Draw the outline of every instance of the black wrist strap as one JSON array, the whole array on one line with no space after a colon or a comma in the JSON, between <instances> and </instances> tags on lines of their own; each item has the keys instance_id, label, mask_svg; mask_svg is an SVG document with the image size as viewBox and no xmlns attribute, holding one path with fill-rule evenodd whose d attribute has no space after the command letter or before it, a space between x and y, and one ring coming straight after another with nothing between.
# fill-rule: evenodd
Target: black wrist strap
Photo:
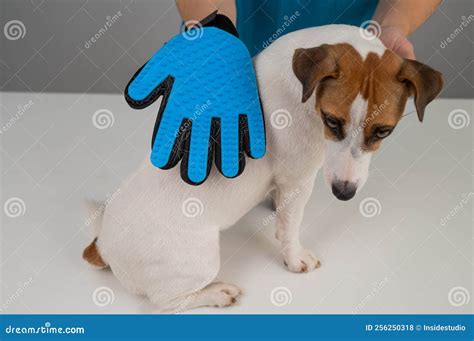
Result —
<instances>
[{"instance_id":1,"label":"black wrist strap","mask_svg":"<svg viewBox=\"0 0 474 341\"><path fill-rule=\"evenodd\" d=\"M236 28L232 22L227 16L220 14L219 14L215 11L205 18L200 21L200 23L202 27L215 27L225 31L228 33L233 35L238 38L239 36Z\"/></svg>"}]
</instances>

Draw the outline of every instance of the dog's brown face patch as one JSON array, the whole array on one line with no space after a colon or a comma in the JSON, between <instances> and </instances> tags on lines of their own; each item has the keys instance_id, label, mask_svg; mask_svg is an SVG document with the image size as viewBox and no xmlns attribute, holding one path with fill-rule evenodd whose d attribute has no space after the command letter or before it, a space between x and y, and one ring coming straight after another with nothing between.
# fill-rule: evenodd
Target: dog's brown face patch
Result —
<instances>
[{"instance_id":1,"label":"dog's brown face patch","mask_svg":"<svg viewBox=\"0 0 474 341\"><path fill-rule=\"evenodd\" d=\"M325 137L334 141L343 140L349 134L348 127L352 119L351 114L351 109L357 96L360 95L367 103L367 111L359 128L363 136L363 144L361 148L367 151L373 151L379 148L382 139L389 135L400 119L408 97L414 93L419 118L422 120L425 106L438 94L442 86L442 79L440 73L416 61L405 60L387 49L382 56L372 52L364 59L350 44L324 45L309 49L296 49L293 61L293 70L303 86L303 103L312 95L317 85L316 98L316 111L320 114L325 125Z\"/></svg>"}]
</instances>

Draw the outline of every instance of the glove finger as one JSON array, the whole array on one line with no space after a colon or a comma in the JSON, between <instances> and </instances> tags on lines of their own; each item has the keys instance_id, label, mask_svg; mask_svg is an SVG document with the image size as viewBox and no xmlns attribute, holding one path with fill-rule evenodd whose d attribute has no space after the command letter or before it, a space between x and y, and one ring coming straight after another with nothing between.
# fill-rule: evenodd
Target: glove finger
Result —
<instances>
[{"instance_id":1,"label":"glove finger","mask_svg":"<svg viewBox=\"0 0 474 341\"><path fill-rule=\"evenodd\" d=\"M212 163L212 148L213 144L211 138L211 119L206 117L200 117L199 119L192 121L191 128L191 138L187 140L181 166L181 177L187 182L194 185L198 185L205 181L210 171Z\"/></svg>"},{"instance_id":2,"label":"glove finger","mask_svg":"<svg viewBox=\"0 0 474 341\"><path fill-rule=\"evenodd\" d=\"M187 119L183 119L181 124L176 135L177 136L175 140L174 146L172 148L168 162L165 166L161 167L163 169L170 169L176 166L183 157L186 149L186 144L190 137L191 127L191 120Z\"/></svg>"},{"instance_id":3,"label":"glove finger","mask_svg":"<svg viewBox=\"0 0 474 341\"><path fill-rule=\"evenodd\" d=\"M241 122L240 117L234 116L230 116L228 117L223 117L220 121L216 120L212 122L217 122L218 128L215 135L216 143L216 151L215 153L216 165L220 172L225 176L231 178L238 176L243 170L245 166L245 158L243 152L243 124L247 122Z\"/></svg>"},{"instance_id":4,"label":"glove finger","mask_svg":"<svg viewBox=\"0 0 474 341\"><path fill-rule=\"evenodd\" d=\"M173 154L173 150L177 152L181 149L181 146L176 144L176 141L179 136L179 142L184 135L181 135L180 130L182 123L179 118L179 116L168 113L168 115L163 115L162 121L157 122L157 130L152 149L151 161L157 168L167 169L172 167L172 165L177 163L176 159L177 157L179 162L179 155ZM178 149L174 148L178 145Z\"/></svg>"},{"instance_id":5,"label":"glove finger","mask_svg":"<svg viewBox=\"0 0 474 341\"><path fill-rule=\"evenodd\" d=\"M128 84L125 90L125 98L130 106L137 109L141 109L150 105L167 90L171 90L174 79L169 73L167 65L170 54L169 48L165 45L144 65L137 71Z\"/></svg>"},{"instance_id":6,"label":"glove finger","mask_svg":"<svg viewBox=\"0 0 474 341\"><path fill-rule=\"evenodd\" d=\"M259 101L256 101L257 103L252 110L249 111L249 115L247 116L248 130L249 131L245 131L244 141L247 155L252 158L260 158L264 156L266 147L265 134L265 129L263 116L261 107Z\"/></svg>"}]
</instances>

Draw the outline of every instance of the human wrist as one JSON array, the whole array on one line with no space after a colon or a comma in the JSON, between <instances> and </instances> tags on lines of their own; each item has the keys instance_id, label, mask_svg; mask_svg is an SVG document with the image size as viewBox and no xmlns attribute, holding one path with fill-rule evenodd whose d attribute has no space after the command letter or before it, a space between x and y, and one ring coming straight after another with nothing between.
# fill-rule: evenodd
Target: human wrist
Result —
<instances>
[{"instance_id":1,"label":"human wrist","mask_svg":"<svg viewBox=\"0 0 474 341\"><path fill-rule=\"evenodd\" d=\"M215 27L219 29L223 30L230 34L235 35L233 36L239 37L236 27L234 23L230 18L223 14L217 13L217 11L215 11L201 21L202 26L205 27Z\"/></svg>"},{"instance_id":2,"label":"human wrist","mask_svg":"<svg viewBox=\"0 0 474 341\"><path fill-rule=\"evenodd\" d=\"M186 27L190 28L198 22L201 22L211 14L217 12L222 15L224 15L230 19L235 26L236 24L236 9L235 0L176 0L177 7L180 14Z\"/></svg>"}]
</instances>

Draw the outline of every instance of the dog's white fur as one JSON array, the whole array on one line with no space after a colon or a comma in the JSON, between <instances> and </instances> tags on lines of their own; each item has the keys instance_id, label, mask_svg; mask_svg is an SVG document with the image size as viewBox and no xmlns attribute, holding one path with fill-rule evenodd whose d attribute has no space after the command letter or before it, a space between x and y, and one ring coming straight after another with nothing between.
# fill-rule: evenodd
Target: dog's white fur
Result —
<instances>
[{"instance_id":1,"label":"dog's white fur","mask_svg":"<svg viewBox=\"0 0 474 341\"><path fill-rule=\"evenodd\" d=\"M326 157L324 165L324 171L326 182L330 185L336 180L347 181L354 184L359 188L363 186L367 180L370 162L372 153L363 152L363 139L364 135L360 127L363 125L367 111L367 101L359 94L355 99L352 105L350 114L351 119L347 135L344 140L338 142L328 139L325 140L326 150Z\"/></svg>"},{"instance_id":2,"label":"dog's white fur","mask_svg":"<svg viewBox=\"0 0 474 341\"><path fill-rule=\"evenodd\" d=\"M320 264L299 242L299 230L305 205L311 194L318 170L324 165L326 151L330 155L325 164L326 176L330 182L333 177L357 182L360 187L366 181L370 154L362 154L356 160L350 149L361 148L357 138L339 143L324 140L322 120L315 112L315 96L303 104L301 100L302 88L292 70L292 59L295 48L308 48L326 44L349 43L364 57L371 51L381 55L386 50L379 40L368 41L361 38L358 27L333 25L323 27L306 29L285 35L260 54L254 60L266 122L267 152L263 159L255 160L247 158L245 171L236 179L227 179L217 173L214 167L207 181L199 186L190 186L181 180L178 167L165 171L155 168L148 159L122 184L120 192L107 206L98 235L97 246L102 257L125 287L134 293L146 296L161 309L177 310L204 305L222 306L231 304L240 292L234 285L213 282L219 270L219 231L229 227L272 192L275 204L280 209L277 218L277 238L281 241L284 260L290 270L296 272L313 270ZM292 124L283 129L276 129L271 121L272 113L280 109L288 110L292 117ZM359 96L351 113L354 118L363 116L368 106Z\"/></svg>"}]
</instances>

